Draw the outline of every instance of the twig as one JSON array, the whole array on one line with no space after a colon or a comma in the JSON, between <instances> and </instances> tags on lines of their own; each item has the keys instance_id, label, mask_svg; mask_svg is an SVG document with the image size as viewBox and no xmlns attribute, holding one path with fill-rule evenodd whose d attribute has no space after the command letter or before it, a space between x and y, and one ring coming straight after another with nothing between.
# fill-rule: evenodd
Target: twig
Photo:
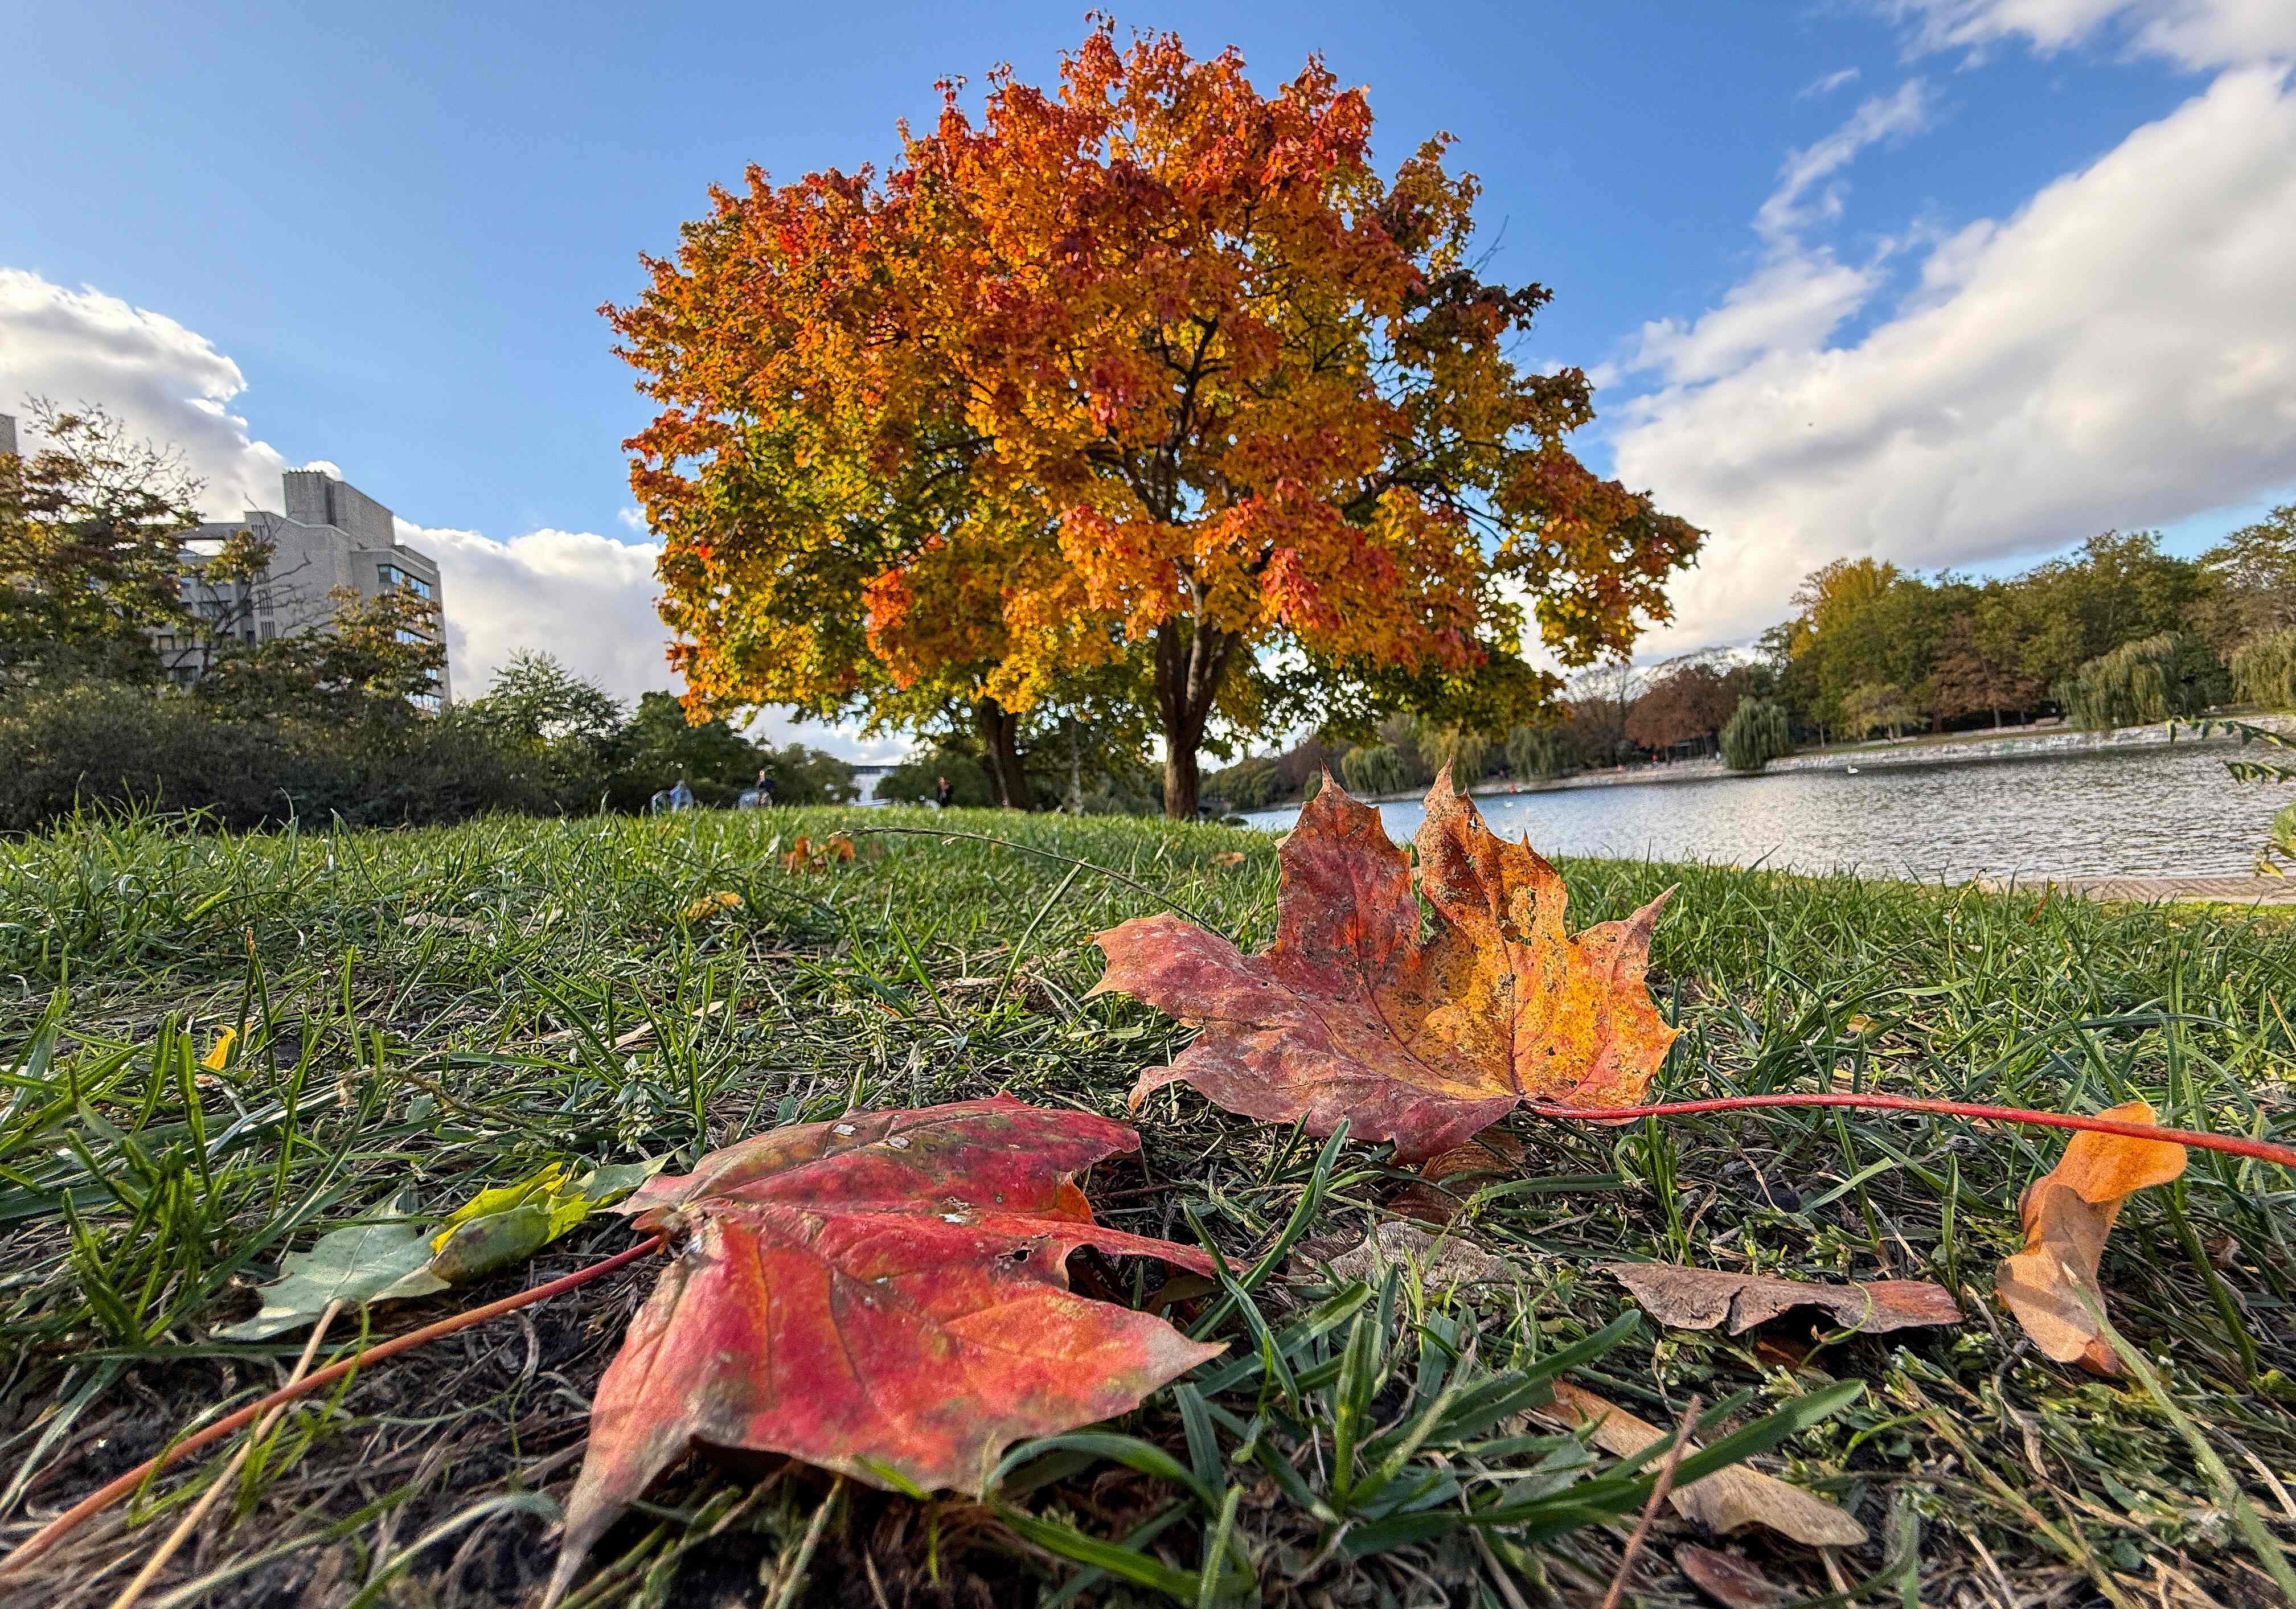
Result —
<instances>
[{"instance_id":1,"label":"twig","mask_svg":"<svg viewBox=\"0 0 2296 1609\"><path fill-rule=\"evenodd\" d=\"M1702 1399L1693 1393L1683 1409L1675 1440L1660 1470L1644 1509L1628 1541L1617 1572L1600 1609L1619 1609L1637 1556L1644 1545L1657 1511L1669 1495L1677 1465L1690 1444L1690 1434L1703 1404Z\"/></svg>"},{"instance_id":2,"label":"twig","mask_svg":"<svg viewBox=\"0 0 2296 1609\"><path fill-rule=\"evenodd\" d=\"M2296 1168L2296 1148L2248 1138L2121 1121L1916 1097L1812 1093L1744 1096L1625 1107L1580 1108L1548 1104L1530 1104L1526 1109L1538 1116L1607 1122L1653 1117L1765 1108L1828 1107L1912 1112L2104 1134L2169 1143L2230 1153Z\"/></svg>"},{"instance_id":3,"label":"twig","mask_svg":"<svg viewBox=\"0 0 2296 1609\"><path fill-rule=\"evenodd\" d=\"M269 1433L287 1406L283 1401L266 1415L224 1468L113 1602L110 1609L132 1609L135 1604L234 1482L252 1449ZM330 1302L316 1320L306 1346L286 1383L291 1389L307 1375L319 1344L343 1305L340 1299Z\"/></svg>"},{"instance_id":4,"label":"twig","mask_svg":"<svg viewBox=\"0 0 2296 1609\"><path fill-rule=\"evenodd\" d=\"M147 1479L216 1441L232 1433L273 1408L334 1383L365 1364L381 1360L587 1283L660 1248L662 1237L655 1235L622 1252L566 1276L375 1345L279 1390L195 1433L104 1485L49 1523L0 1562L1 1579L46 1553L86 1522L137 1489Z\"/></svg>"}]
</instances>

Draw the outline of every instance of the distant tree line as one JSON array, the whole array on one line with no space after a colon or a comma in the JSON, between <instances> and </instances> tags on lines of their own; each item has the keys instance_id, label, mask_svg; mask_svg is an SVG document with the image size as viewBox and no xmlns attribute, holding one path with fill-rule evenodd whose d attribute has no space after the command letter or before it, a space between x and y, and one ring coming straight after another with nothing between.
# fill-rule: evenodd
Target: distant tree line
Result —
<instances>
[{"instance_id":1,"label":"distant tree line","mask_svg":"<svg viewBox=\"0 0 2296 1609\"><path fill-rule=\"evenodd\" d=\"M636 810L681 777L702 803L729 804L764 771L782 803L824 802L854 797L850 767L813 749L757 745L722 719L694 725L668 693L648 693L631 709L543 653L516 655L481 697L430 713L444 653L426 603L406 591L332 594L330 628L249 642L210 603L218 584L259 577L272 558L267 545L244 531L197 558L207 586L185 587L182 529L195 521L199 485L169 451L137 441L101 409L64 411L35 402L32 420L45 445L32 455L0 454L0 830L26 830L78 809L124 806L201 812L220 825L245 826L297 817L376 825L448 821L490 809L544 813ZM201 674L186 686L166 677L154 636L194 647Z\"/></svg>"},{"instance_id":2,"label":"distant tree line","mask_svg":"<svg viewBox=\"0 0 2296 1609\"><path fill-rule=\"evenodd\" d=\"M2011 578L1979 580L1948 571L1925 575L1868 558L1838 560L1810 574L1793 595L1794 616L1763 634L1753 652L1699 653L1646 669L1606 664L1577 677L1546 723L1482 735L1396 717L1353 743L1318 737L1275 759L1248 759L1209 776L1205 792L1245 810L1300 799L1326 767L1357 792L1401 792L1424 787L1447 759L1462 784L1501 773L1523 782L1619 766L1715 755L1734 768L1751 771L1801 745L2002 727L2046 717L2095 729L2194 716L2226 702L2296 709L2296 504L2234 532L2193 561L2163 553L2159 532L2100 534L2070 554Z\"/></svg>"}]
</instances>

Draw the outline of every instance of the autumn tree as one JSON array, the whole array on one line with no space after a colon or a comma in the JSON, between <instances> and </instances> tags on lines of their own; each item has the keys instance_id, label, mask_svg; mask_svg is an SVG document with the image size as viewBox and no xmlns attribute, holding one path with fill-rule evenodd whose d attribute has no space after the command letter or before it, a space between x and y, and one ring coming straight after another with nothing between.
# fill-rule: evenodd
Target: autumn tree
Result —
<instances>
[{"instance_id":1,"label":"autumn tree","mask_svg":"<svg viewBox=\"0 0 2296 1609\"><path fill-rule=\"evenodd\" d=\"M1663 584L1695 552L1699 532L1578 464L1564 439L1593 415L1585 374L1525 373L1505 355L1549 293L1487 283L1472 264L1475 181L1445 170L1446 142L1430 140L1384 179L1371 166L1369 103L1316 61L1269 96L1254 90L1235 52L1197 62L1169 35L1119 45L1101 23L1045 91L996 71L977 119L950 84L931 129L907 131L893 168L720 193L634 305L607 310L660 415L633 442L633 488L664 543L665 610L694 710L771 700L822 714L897 708L904 696L968 700L989 724L1031 708L1081 668L1126 666L1164 743L1167 812L1192 815L1207 731L1413 709L1498 732L1548 700L1560 684L1522 660L1525 605L1565 666L1621 650L1667 610Z\"/></svg>"},{"instance_id":2,"label":"autumn tree","mask_svg":"<svg viewBox=\"0 0 2296 1609\"><path fill-rule=\"evenodd\" d=\"M180 531L200 519L194 505L201 488L176 450L133 438L125 423L98 406L63 410L35 398L28 405L32 428L43 445L29 456L0 453L0 660L12 666L62 656L117 672L132 669L146 677L158 669L148 634L185 620L178 588Z\"/></svg>"},{"instance_id":3,"label":"autumn tree","mask_svg":"<svg viewBox=\"0 0 2296 1609\"><path fill-rule=\"evenodd\" d=\"M1703 744L1713 738L1730 718L1747 691L1748 674L1742 669L1700 659L1677 662L1660 669L1626 717L1625 735L1644 749L1663 752L1686 742Z\"/></svg>"},{"instance_id":4,"label":"autumn tree","mask_svg":"<svg viewBox=\"0 0 2296 1609\"><path fill-rule=\"evenodd\" d=\"M2020 634L2012 611L1998 588L1989 588L1974 607L1953 615L1947 622L1943 641L1931 673L1933 702L1941 718L1989 711L1996 729L2001 728L2004 710L2025 711L2046 695L2045 684L2022 669Z\"/></svg>"}]
</instances>

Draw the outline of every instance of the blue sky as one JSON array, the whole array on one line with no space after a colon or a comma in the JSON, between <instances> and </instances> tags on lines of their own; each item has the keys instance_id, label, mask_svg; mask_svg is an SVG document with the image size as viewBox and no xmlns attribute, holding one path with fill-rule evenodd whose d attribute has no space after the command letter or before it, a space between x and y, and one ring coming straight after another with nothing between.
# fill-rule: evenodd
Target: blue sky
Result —
<instances>
[{"instance_id":1,"label":"blue sky","mask_svg":"<svg viewBox=\"0 0 2296 1609\"><path fill-rule=\"evenodd\" d=\"M1439 128L1457 136L1456 163L1480 175L1491 272L1555 291L1525 357L1595 369L1604 416L1582 447L1718 533L1706 567L1677 593L1683 620L1653 651L1741 636L1781 613L1795 564L1842 551L2000 570L2109 525L2166 525L2193 548L2296 480L2296 8L2284 0L1864 0L1731 5L1621 4L1162 5L1119 12L1121 25L1176 29L1199 54L1234 43L1265 84L1320 50L1343 79L1368 85L1387 162ZM935 78L1006 62L1040 80L1085 29L1081 5L149 6L91 0L29 8L14 21L9 144L0 176L0 410L28 390L102 401L186 443L226 512L289 464L325 459L447 548L464 686L489 657L571 630L598 639L567 653L625 690L667 682L644 605L646 554L628 526L620 440L646 417L594 308L636 290L639 263L751 160L783 176L887 158L897 117L930 115Z\"/></svg>"}]
</instances>

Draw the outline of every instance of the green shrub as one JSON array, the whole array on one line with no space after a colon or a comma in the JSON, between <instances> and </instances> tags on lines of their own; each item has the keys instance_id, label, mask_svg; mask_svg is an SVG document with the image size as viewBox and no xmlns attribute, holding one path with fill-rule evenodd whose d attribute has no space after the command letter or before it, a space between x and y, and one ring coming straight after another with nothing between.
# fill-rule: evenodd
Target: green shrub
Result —
<instances>
[{"instance_id":1,"label":"green shrub","mask_svg":"<svg viewBox=\"0 0 2296 1609\"><path fill-rule=\"evenodd\" d=\"M84 807L122 807L201 813L217 825L236 827L337 817L358 825L444 824L490 809L545 813L589 808L592 802L568 792L538 750L502 741L474 724L447 719L379 720L328 725L219 717L204 703L170 690L84 681L29 690L0 706L0 750L12 762L0 771L0 830L28 831Z\"/></svg>"},{"instance_id":2,"label":"green shrub","mask_svg":"<svg viewBox=\"0 0 2296 1609\"><path fill-rule=\"evenodd\" d=\"M1718 735L1718 747L1725 764L1735 771L1754 772L1763 768L1768 760L1792 753L1790 725L1785 710L1769 700L1744 697Z\"/></svg>"},{"instance_id":3,"label":"green shrub","mask_svg":"<svg viewBox=\"0 0 2296 1609\"><path fill-rule=\"evenodd\" d=\"M946 776L953 790L952 804L967 808L988 808L996 804L996 796L985 768L976 759L957 751L941 750L912 756L885 774L876 788L876 798L896 803L923 803L936 798L937 779Z\"/></svg>"}]
</instances>

